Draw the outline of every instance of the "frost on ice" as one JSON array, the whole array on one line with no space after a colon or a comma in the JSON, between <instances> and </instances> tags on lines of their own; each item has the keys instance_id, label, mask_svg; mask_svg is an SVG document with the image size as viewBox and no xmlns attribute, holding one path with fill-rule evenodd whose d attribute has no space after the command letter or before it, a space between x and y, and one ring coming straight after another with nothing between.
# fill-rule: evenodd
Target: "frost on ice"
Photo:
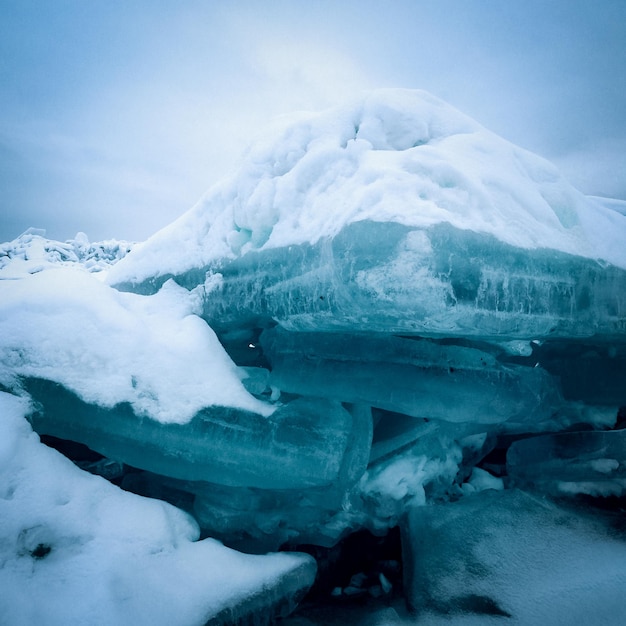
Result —
<instances>
[{"instance_id":1,"label":"frost on ice","mask_svg":"<svg viewBox=\"0 0 626 626\"><path fill-rule=\"evenodd\" d=\"M2 501L13 521L2 528L2 573L17 571L15 581L49 585L42 572L62 551L40 535L58 510L54 484L31 493L31 477L45 472L53 482L69 471L81 483L82 508L66 509L79 530L65 544L111 576L110 562L90 551L96 531L78 516L104 515L127 507L96 498L99 489L153 513L140 513L165 530L153 540L188 569L200 568L192 591L182 595L178 624L229 623L256 609L268 617L278 606L291 605L312 582L314 563L302 555L243 557L230 548L262 553L314 545L316 555L329 554L356 530L382 535L400 526L405 557L404 596L423 623L505 618L513 623L562 624L578 619L584 604L607 625L626 621L624 604L611 600L626 577L623 534L615 517L625 498L626 330L626 218L620 202L583 196L544 160L501 139L441 101L423 92L384 89L324 113L300 115L272 126L247 152L237 172L214 188L186 214L142 244L89 244L84 234L61 245L32 230L0 249L0 381L8 408L3 459L21 499ZM108 473L123 490L171 502L184 512L141 499L83 473L37 443L22 415L42 437L62 450L71 441L89 446L91 457L74 461L94 473ZM154 623L144 606L166 581L155 573L152 587L128 587L126 596L102 593L87 610L117 611L123 599L134 607L135 623ZM227 572L220 601L201 589L212 586L215 569L197 564L204 549ZM389 599L400 590L380 570L374 589ZM338 598L361 591L346 580L334 589ZM25 609L19 594L5 606L20 619ZM129 546L136 546L135 515L128 513ZM250 586L240 592L239 568L250 572ZM197 529L179 540L171 524ZM24 444L54 465L31 461ZM102 545L126 535L112 526ZM198 530L230 547L208 540L194 543ZM74 572L73 561L63 560L58 572ZM58 610L65 623L81 623L79 618ZM66 593L82 589L70 576ZM264 563L286 565L267 574ZM579 594L586 580L595 592Z\"/></svg>"}]
</instances>

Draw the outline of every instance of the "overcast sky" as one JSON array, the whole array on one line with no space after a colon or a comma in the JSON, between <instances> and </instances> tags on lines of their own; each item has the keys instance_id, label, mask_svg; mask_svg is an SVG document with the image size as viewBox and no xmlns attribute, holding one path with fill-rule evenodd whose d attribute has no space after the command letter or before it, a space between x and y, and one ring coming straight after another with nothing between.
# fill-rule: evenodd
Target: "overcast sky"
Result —
<instances>
[{"instance_id":1,"label":"overcast sky","mask_svg":"<svg viewBox=\"0 0 626 626\"><path fill-rule=\"evenodd\" d=\"M225 1L105 0L0 0L0 242L12 239L30 226L45 228L49 237L64 240L83 230L93 240L112 238L142 240L177 217L234 166L246 145L272 116L297 110L327 108L359 90L389 86L425 89L444 99L500 135L555 162L577 187L586 193L626 199L626 2L622 0L359 0Z\"/></svg>"}]
</instances>

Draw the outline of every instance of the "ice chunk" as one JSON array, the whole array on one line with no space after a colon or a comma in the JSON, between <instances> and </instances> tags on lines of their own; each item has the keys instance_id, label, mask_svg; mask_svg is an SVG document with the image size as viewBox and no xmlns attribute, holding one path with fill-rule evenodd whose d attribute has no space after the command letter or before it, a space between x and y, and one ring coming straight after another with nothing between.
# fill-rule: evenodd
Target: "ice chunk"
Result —
<instances>
[{"instance_id":1,"label":"ice chunk","mask_svg":"<svg viewBox=\"0 0 626 626\"><path fill-rule=\"evenodd\" d=\"M110 270L109 281L121 288L150 294L172 275L188 288L205 285L208 277L220 276L219 286L211 279L203 316L217 330L269 325L273 320L292 330L343 330L488 337L501 341L623 333L623 312L626 308L626 217L575 191L549 163L502 140L442 102L423 92L380 90L351 105L294 121L267 142L253 146L236 175L210 191L195 208L132 252Z\"/></svg>"},{"instance_id":2,"label":"ice chunk","mask_svg":"<svg viewBox=\"0 0 626 626\"><path fill-rule=\"evenodd\" d=\"M626 270L575 255L548 249L527 250L502 242L493 235L462 230L445 223L418 230L401 224L366 220L345 226L338 234L315 242L250 252L233 260L226 258L176 277L176 281L190 289L204 284L206 274L220 273L221 284L204 298L203 316L216 331L268 326L275 322L290 330L385 332L431 336L471 336L499 341L551 337L611 336L623 332L623 312L626 308Z\"/></svg>"},{"instance_id":3,"label":"ice chunk","mask_svg":"<svg viewBox=\"0 0 626 626\"><path fill-rule=\"evenodd\" d=\"M413 508L403 529L403 545L406 594L411 608L420 615L420 623L440 623L434 615L444 613L441 623L459 623L488 623L495 618L507 617L506 622L520 625L539 624L550 626L575 623L618 625L626 621L626 607L622 600L622 590L626 580L626 540L612 529L610 519L594 518L587 513L560 508L548 501L514 490L496 491L488 490L453 503Z\"/></svg>"},{"instance_id":4,"label":"ice chunk","mask_svg":"<svg viewBox=\"0 0 626 626\"><path fill-rule=\"evenodd\" d=\"M298 477L269 480L276 475L291 469L286 463L265 470L265 487L232 486L219 477L221 484L203 481L175 480L146 472L129 474L124 477L123 486L135 492L164 499L192 512L205 533L224 541L229 545L256 552L276 549L285 543L305 543L332 546L350 526L348 522L341 524L329 523L343 508L348 494L362 477L367 465L371 439L372 422L370 410L365 407L349 406L347 412L352 416L352 426L339 470L331 482L317 486L306 484L293 488L283 487L290 481L294 485ZM306 457L308 450L305 445L300 449L294 444L293 451ZM327 453L319 450L320 463L326 463L320 456ZM320 414L320 423L326 419L326 414ZM328 471L324 468L319 468L319 475ZM229 453L235 456L240 453L236 450Z\"/></svg>"},{"instance_id":5,"label":"ice chunk","mask_svg":"<svg viewBox=\"0 0 626 626\"><path fill-rule=\"evenodd\" d=\"M312 558L302 554L244 555L209 539L198 541L199 531L192 519L170 505L124 492L103 479L84 472L55 451L41 444L22 416L29 409L23 400L0 392L0 595L0 621L4 624L91 624L95 626L147 624L193 626L201 624L225 625L275 613L290 610L314 581L316 567Z\"/></svg>"},{"instance_id":6,"label":"ice chunk","mask_svg":"<svg viewBox=\"0 0 626 626\"><path fill-rule=\"evenodd\" d=\"M271 375L267 369L259 367L242 367L241 370L245 376L242 380L244 387L252 394L258 397L264 395L269 391L271 392L269 379Z\"/></svg>"},{"instance_id":7,"label":"ice chunk","mask_svg":"<svg viewBox=\"0 0 626 626\"><path fill-rule=\"evenodd\" d=\"M598 496L619 495L626 493L626 429L613 431L586 431L557 433L527 438L513 443L507 454L507 470L512 481L521 486L529 485L550 493L581 493Z\"/></svg>"},{"instance_id":8,"label":"ice chunk","mask_svg":"<svg viewBox=\"0 0 626 626\"><path fill-rule=\"evenodd\" d=\"M121 404L108 408L86 403L62 386L44 379L27 379L22 382L26 390L42 407L29 418L37 432L79 442L108 457L142 469L184 480L206 481L223 485L280 489L289 489L329 485L339 480L356 479L365 468L371 443L371 427L365 427L337 402L319 399L299 399L282 406L270 417L228 407L210 407L202 409L187 424L165 424L136 415L129 404Z\"/></svg>"},{"instance_id":9,"label":"ice chunk","mask_svg":"<svg viewBox=\"0 0 626 626\"><path fill-rule=\"evenodd\" d=\"M541 368L500 363L493 354L477 347L432 341L425 339L330 333L290 333L276 329L262 333L261 342L265 355L271 363L271 384L286 392L335 398L344 401L365 403L380 408L417 417L457 422L498 423L511 419L515 421L541 421L562 403L555 381Z\"/></svg>"},{"instance_id":10,"label":"ice chunk","mask_svg":"<svg viewBox=\"0 0 626 626\"><path fill-rule=\"evenodd\" d=\"M384 532L397 525L411 507L424 505L445 497L451 492L462 462L462 449L456 440L443 428L426 433L411 446L405 449L397 451L394 455L374 461L351 494L349 511L353 514L354 520L376 533Z\"/></svg>"},{"instance_id":11,"label":"ice chunk","mask_svg":"<svg viewBox=\"0 0 626 626\"><path fill-rule=\"evenodd\" d=\"M345 501L347 485L330 487L284 490L263 490L247 488L228 488L204 483L197 485L186 484L186 488L196 491L192 511L200 526L208 533L239 549L257 552L273 551L285 544L310 544L330 547L336 543L351 526L347 523L333 528L328 526L329 521L340 512Z\"/></svg>"},{"instance_id":12,"label":"ice chunk","mask_svg":"<svg viewBox=\"0 0 626 626\"><path fill-rule=\"evenodd\" d=\"M157 476L131 474L125 477L123 485L133 491L165 499L192 512L205 532L241 549L257 551L272 550L285 543L333 546L350 531L366 528L380 534L395 526L413 502L426 504L460 491L456 486L462 463L466 463L464 446L454 440L475 427L443 423L430 425L419 432L411 431L411 436L398 448L385 441L386 454L371 456L368 468L364 471L363 447L349 445L351 451L337 480L328 486L287 489L236 487L199 482L177 481ZM351 406L352 418L362 423L358 430L368 430L369 412ZM424 424L414 418L407 418L415 424ZM380 433L381 421L376 428Z\"/></svg>"}]
</instances>

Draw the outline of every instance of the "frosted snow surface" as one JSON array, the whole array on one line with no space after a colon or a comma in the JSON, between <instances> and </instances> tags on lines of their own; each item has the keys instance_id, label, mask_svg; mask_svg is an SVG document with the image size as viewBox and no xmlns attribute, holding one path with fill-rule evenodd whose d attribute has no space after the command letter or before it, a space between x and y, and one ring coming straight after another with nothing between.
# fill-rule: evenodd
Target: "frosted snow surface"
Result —
<instances>
[{"instance_id":1,"label":"frosted snow surface","mask_svg":"<svg viewBox=\"0 0 626 626\"><path fill-rule=\"evenodd\" d=\"M185 513L167 504L124 492L101 478L83 472L61 454L41 444L24 418L29 406L22 399L0 392L0 624L15 626L36 624L77 626L194 625L236 621L240 605L262 598L256 608L257 612L283 597L287 601L312 583L316 568L312 558L301 554L243 555L209 538L200 542L198 525Z\"/></svg>"},{"instance_id":2,"label":"frosted snow surface","mask_svg":"<svg viewBox=\"0 0 626 626\"><path fill-rule=\"evenodd\" d=\"M323 112L287 117L274 125L250 148L236 173L211 189L189 212L139 246L111 270L109 279L113 284L134 283L209 265L218 258L234 258L248 252L314 242L337 235L345 226L361 221L392 222L416 229L446 223L457 229L492 235L505 244L526 249L545 248L605 261L626 269L626 218L599 200L588 198L572 187L549 162L498 137L442 101L423 91L387 89L373 92L346 105Z\"/></svg>"},{"instance_id":3,"label":"frosted snow surface","mask_svg":"<svg viewBox=\"0 0 626 626\"><path fill-rule=\"evenodd\" d=\"M187 423L201 408L218 405L238 408L267 415L273 411L272 407L254 398L243 387L240 374L207 324L194 313L198 296L179 287L172 281L166 284L159 293L149 297L117 292L79 267L54 266L34 274L24 273L17 279L15 266L8 265L14 279L0 280L0 384L12 389L18 376L43 378L62 384L88 402L108 407L128 401L138 416L147 416L162 422Z\"/></svg>"},{"instance_id":4,"label":"frosted snow surface","mask_svg":"<svg viewBox=\"0 0 626 626\"><path fill-rule=\"evenodd\" d=\"M409 603L418 615L407 623L432 625L499 624L562 626L575 623L614 626L624 623L623 587L626 582L626 549L618 515L591 515L583 510L564 507L537 494L529 494L513 489L485 491L443 506L413 507L402 528L413 550L405 556L405 571Z\"/></svg>"}]
</instances>

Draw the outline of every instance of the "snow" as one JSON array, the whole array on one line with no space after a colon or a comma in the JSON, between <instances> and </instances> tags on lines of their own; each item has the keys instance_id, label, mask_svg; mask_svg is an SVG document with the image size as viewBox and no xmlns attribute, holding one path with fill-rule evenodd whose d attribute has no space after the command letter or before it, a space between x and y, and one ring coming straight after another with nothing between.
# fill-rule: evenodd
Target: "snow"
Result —
<instances>
[{"instance_id":1,"label":"snow","mask_svg":"<svg viewBox=\"0 0 626 626\"><path fill-rule=\"evenodd\" d=\"M248 556L230 549L211 539L200 541L198 525L187 515L170 505L124 492L103 479L83 472L57 452L41 444L24 418L29 404L23 399L0 392L0 601L0 623L15 626L35 624L77 626L172 625L201 625L224 609L235 607L250 596L278 585L283 577L295 574L312 580L313 563L311 557L286 553L262 556Z\"/></svg>"},{"instance_id":2,"label":"snow","mask_svg":"<svg viewBox=\"0 0 626 626\"><path fill-rule=\"evenodd\" d=\"M461 448L452 440L444 441L445 451L441 454L423 455L418 451L400 452L388 461L371 466L362 477L358 486L360 497L372 507L370 524L379 530L390 528L398 524L411 506L422 506L427 504L426 489L434 490L437 483L450 484L458 472L462 456Z\"/></svg>"},{"instance_id":3,"label":"snow","mask_svg":"<svg viewBox=\"0 0 626 626\"><path fill-rule=\"evenodd\" d=\"M467 487L467 493L473 493L489 489L500 490L504 489L504 484L502 479L491 474L483 469L474 466L470 479L463 487Z\"/></svg>"},{"instance_id":4,"label":"snow","mask_svg":"<svg viewBox=\"0 0 626 626\"><path fill-rule=\"evenodd\" d=\"M78 267L57 266L35 274L27 274L20 279L0 281L0 383L12 389L18 376L40 377L62 384L88 402L110 407L122 402L129 402L137 415L150 417L161 422L186 423L203 407L219 405L239 408L267 415L273 411L273 407L256 399L245 390L241 381L243 376L225 353L210 327L194 313L198 306L198 294L189 292L170 281L154 296L142 296L118 292Z\"/></svg>"},{"instance_id":5,"label":"snow","mask_svg":"<svg viewBox=\"0 0 626 626\"><path fill-rule=\"evenodd\" d=\"M595 196L589 196L590 200L592 200L601 205L605 207L613 210L621 214L626 216L626 200L623 200L610 198Z\"/></svg>"},{"instance_id":6,"label":"snow","mask_svg":"<svg viewBox=\"0 0 626 626\"><path fill-rule=\"evenodd\" d=\"M626 217L595 199L588 198L571 186L551 163L498 137L452 107L424 91L382 89L322 113L300 114L277 121L247 152L237 172L211 189L190 211L132 251L109 272L111 284L136 283L151 277L182 273L194 267L203 267L218 258L233 258L247 252L318 241L322 237L335 235L346 225L360 221L394 222L412 227L424 228L446 222L457 228L495 235L501 242L527 249L550 248L626 267Z\"/></svg>"},{"instance_id":7,"label":"snow","mask_svg":"<svg viewBox=\"0 0 626 626\"><path fill-rule=\"evenodd\" d=\"M135 244L120 240L108 240L100 242L90 243L86 233L78 232L74 239L63 243L45 238L45 229L30 228L14 240L0 245L0 279L19 278L26 274L32 274L60 265L64 266L79 267L91 273L105 272L109 267L121 259L132 249Z\"/></svg>"},{"instance_id":8,"label":"snow","mask_svg":"<svg viewBox=\"0 0 626 626\"><path fill-rule=\"evenodd\" d=\"M509 489L484 491L445 506L416 507L410 512L404 532L413 536L413 554L405 559L405 573L410 603L419 615L415 623L452 625L504 623L525 626L540 624L548 626L563 626L574 623L617 626L624 623L623 587L626 582L626 547L618 527L620 522L617 516L597 514L593 516L584 510L565 507L536 495Z\"/></svg>"}]
</instances>

